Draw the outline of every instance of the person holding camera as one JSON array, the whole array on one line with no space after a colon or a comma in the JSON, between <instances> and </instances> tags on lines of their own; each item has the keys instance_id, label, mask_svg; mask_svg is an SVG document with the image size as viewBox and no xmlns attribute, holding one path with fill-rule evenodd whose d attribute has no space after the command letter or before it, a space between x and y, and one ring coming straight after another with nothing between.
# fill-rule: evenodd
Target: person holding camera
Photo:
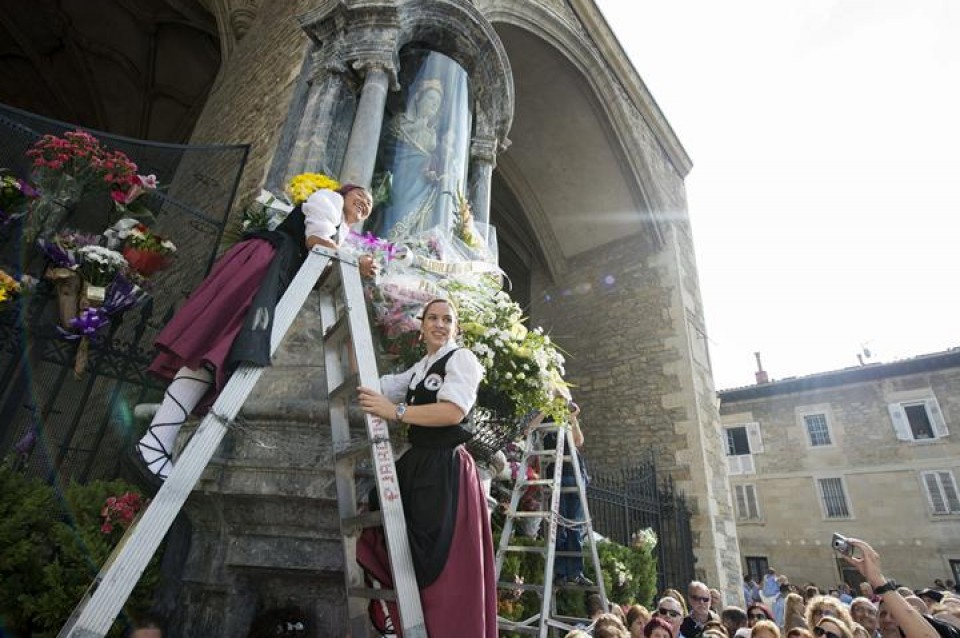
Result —
<instances>
[{"instance_id":1,"label":"person holding camera","mask_svg":"<svg viewBox=\"0 0 960 638\"><path fill-rule=\"evenodd\" d=\"M905 638L960 638L960 633L956 629L937 620L923 615L915 608L897 591L899 585L894 581L886 578L882 573L879 554L867 543L858 539L840 537L835 535L833 544L834 548L846 562L855 568L867 581L873 589L874 594L880 597L881 618L886 611L898 625L900 634Z\"/></svg>"}]
</instances>

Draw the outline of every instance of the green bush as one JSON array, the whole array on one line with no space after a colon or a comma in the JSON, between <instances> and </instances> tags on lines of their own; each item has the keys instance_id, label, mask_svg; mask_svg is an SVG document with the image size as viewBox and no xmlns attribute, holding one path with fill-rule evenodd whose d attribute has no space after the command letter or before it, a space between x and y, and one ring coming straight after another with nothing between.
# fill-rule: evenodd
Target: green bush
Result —
<instances>
[{"instance_id":1,"label":"green bush","mask_svg":"<svg viewBox=\"0 0 960 638\"><path fill-rule=\"evenodd\" d=\"M40 481L27 479L5 466L0 471L0 613L7 621L13 636L55 637L124 533L122 526L116 526L108 533L102 530L101 512L108 497L139 491L122 481L96 482L87 485L71 484L63 495L62 509L58 505L53 488ZM153 587L158 583L160 551L152 560L124 608L125 614L138 614L150 608ZM109 635L118 636L123 631L122 622L115 623Z\"/></svg>"},{"instance_id":2,"label":"green bush","mask_svg":"<svg viewBox=\"0 0 960 638\"><path fill-rule=\"evenodd\" d=\"M656 559L651 550L624 546L608 540L598 543L597 547L608 601L623 605L639 602L645 604L653 598L656 588ZM504 559L500 581L509 582L519 575L524 584L542 584L544 573L544 557L538 553L509 552ZM504 589L499 592L498 614L511 620L523 620L540 612L541 597L536 592L528 591L516 597L508 590ZM557 597L557 614L565 616L586 617L585 593L578 590L559 590ZM510 544L522 546L543 546L542 540L515 535ZM584 543L586 575L596 580L590 568L589 545Z\"/></svg>"}]
</instances>

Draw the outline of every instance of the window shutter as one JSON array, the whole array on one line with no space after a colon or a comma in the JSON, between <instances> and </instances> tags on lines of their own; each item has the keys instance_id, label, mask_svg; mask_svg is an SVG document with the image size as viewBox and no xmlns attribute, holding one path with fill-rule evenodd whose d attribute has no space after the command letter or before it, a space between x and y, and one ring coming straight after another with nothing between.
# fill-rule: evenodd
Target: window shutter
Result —
<instances>
[{"instance_id":1,"label":"window shutter","mask_svg":"<svg viewBox=\"0 0 960 638\"><path fill-rule=\"evenodd\" d=\"M890 403L888 408L893 426L898 440L905 441L909 441L913 440L912 432L905 412L901 404L897 403Z\"/></svg>"},{"instance_id":2,"label":"window shutter","mask_svg":"<svg viewBox=\"0 0 960 638\"><path fill-rule=\"evenodd\" d=\"M735 488L737 515L740 519L748 518L745 492L745 485L736 485Z\"/></svg>"},{"instance_id":3,"label":"window shutter","mask_svg":"<svg viewBox=\"0 0 960 638\"><path fill-rule=\"evenodd\" d=\"M764 452L762 438L760 432L760 427L758 422L753 422L746 425L746 429L750 446L751 455L759 452Z\"/></svg>"},{"instance_id":4,"label":"window shutter","mask_svg":"<svg viewBox=\"0 0 960 638\"><path fill-rule=\"evenodd\" d=\"M753 484L744 486L746 494L745 494L748 510L748 517L752 519L760 519L755 487Z\"/></svg>"},{"instance_id":5,"label":"window shutter","mask_svg":"<svg viewBox=\"0 0 960 638\"><path fill-rule=\"evenodd\" d=\"M740 464L740 456L727 456L728 475L738 475L742 473L742 470Z\"/></svg>"},{"instance_id":6,"label":"window shutter","mask_svg":"<svg viewBox=\"0 0 960 638\"><path fill-rule=\"evenodd\" d=\"M949 434L943 414L935 397L931 397L925 401L926 408L930 419L933 432L936 437L944 437Z\"/></svg>"},{"instance_id":7,"label":"window shutter","mask_svg":"<svg viewBox=\"0 0 960 638\"><path fill-rule=\"evenodd\" d=\"M943 490L947 512L952 513L960 513L960 499L958 495L952 472L947 471L938 472Z\"/></svg>"},{"instance_id":8,"label":"window shutter","mask_svg":"<svg viewBox=\"0 0 960 638\"><path fill-rule=\"evenodd\" d=\"M947 507L940 489L937 472L924 472L923 477L932 509L934 514L947 514Z\"/></svg>"}]
</instances>

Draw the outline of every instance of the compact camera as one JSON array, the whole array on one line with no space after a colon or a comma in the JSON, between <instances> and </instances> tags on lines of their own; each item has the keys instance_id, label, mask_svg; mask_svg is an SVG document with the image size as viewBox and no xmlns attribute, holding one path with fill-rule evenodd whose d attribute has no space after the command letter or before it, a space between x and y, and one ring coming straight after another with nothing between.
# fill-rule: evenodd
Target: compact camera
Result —
<instances>
[{"instance_id":1,"label":"compact camera","mask_svg":"<svg viewBox=\"0 0 960 638\"><path fill-rule=\"evenodd\" d=\"M835 532L832 537L832 548L839 553L846 556L852 556L854 547L849 543L847 538Z\"/></svg>"}]
</instances>

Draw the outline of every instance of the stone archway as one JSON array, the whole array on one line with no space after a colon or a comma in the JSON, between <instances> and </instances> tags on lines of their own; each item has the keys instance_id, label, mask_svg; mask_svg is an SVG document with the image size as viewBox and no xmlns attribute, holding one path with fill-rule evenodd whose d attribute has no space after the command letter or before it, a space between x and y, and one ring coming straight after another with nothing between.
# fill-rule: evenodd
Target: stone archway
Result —
<instances>
[{"instance_id":1,"label":"stone archway","mask_svg":"<svg viewBox=\"0 0 960 638\"><path fill-rule=\"evenodd\" d=\"M222 62L216 18L196 0L105 0L93 3L70 2L66 0L21 0L19 10L5 9L0 16L0 102L49 117L129 137L175 143L188 141Z\"/></svg>"}]
</instances>

